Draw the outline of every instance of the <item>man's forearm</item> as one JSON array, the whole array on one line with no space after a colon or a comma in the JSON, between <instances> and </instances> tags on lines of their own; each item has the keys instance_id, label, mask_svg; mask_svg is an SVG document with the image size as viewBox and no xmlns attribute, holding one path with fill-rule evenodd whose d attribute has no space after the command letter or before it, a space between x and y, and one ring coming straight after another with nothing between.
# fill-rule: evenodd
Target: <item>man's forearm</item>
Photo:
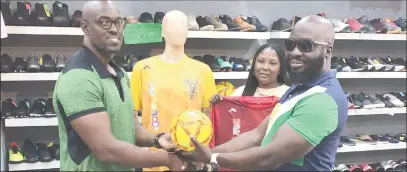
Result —
<instances>
[{"instance_id":1,"label":"man's forearm","mask_svg":"<svg viewBox=\"0 0 407 172\"><path fill-rule=\"evenodd\" d=\"M255 130L253 130L242 134L235 138L227 142L212 149L213 152L218 153L225 153L241 151L247 149L257 146L260 146L261 140Z\"/></svg>"},{"instance_id":2,"label":"man's forearm","mask_svg":"<svg viewBox=\"0 0 407 172\"><path fill-rule=\"evenodd\" d=\"M153 139L154 139L156 135L155 135L140 124L139 124L137 120L136 119L135 127L136 141L136 145L140 147L150 147L154 146L154 144Z\"/></svg>"}]
</instances>

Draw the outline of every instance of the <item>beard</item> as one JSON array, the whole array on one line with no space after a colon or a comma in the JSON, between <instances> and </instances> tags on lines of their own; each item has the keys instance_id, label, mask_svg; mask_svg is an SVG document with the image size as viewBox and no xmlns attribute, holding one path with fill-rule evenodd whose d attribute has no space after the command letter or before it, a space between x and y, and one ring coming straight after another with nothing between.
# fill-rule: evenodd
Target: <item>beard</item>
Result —
<instances>
[{"instance_id":1,"label":"beard","mask_svg":"<svg viewBox=\"0 0 407 172\"><path fill-rule=\"evenodd\" d=\"M296 71L292 69L289 63L289 58L286 59L287 70L291 83L302 83L304 84L309 82L316 77L318 77L320 74L325 61L324 59L326 54L322 53L316 58L304 60L304 65L303 69L299 70L296 70Z\"/></svg>"}]
</instances>

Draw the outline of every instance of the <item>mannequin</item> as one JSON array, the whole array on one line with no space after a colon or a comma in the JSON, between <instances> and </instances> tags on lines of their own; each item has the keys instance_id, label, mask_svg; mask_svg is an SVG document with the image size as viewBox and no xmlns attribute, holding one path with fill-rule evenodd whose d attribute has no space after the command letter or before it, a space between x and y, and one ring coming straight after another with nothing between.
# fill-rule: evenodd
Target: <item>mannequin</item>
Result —
<instances>
[{"instance_id":1,"label":"mannequin","mask_svg":"<svg viewBox=\"0 0 407 172\"><path fill-rule=\"evenodd\" d=\"M180 11L175 10L169 12L164 16L162 24L162 33L165 40L165 48L164 52L160 55L161 60L168 63L176 63L185 55L184 50L184 46L186 42L188 33L188 21L187 17L184 13Z\"/></svg>"}]
</instances>

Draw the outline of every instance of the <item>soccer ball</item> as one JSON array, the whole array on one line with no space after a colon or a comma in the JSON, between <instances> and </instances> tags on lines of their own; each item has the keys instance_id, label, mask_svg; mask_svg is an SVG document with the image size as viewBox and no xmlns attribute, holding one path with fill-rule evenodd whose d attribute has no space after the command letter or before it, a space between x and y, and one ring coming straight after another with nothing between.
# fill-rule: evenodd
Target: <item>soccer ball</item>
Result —
<instances>
[{"instance_id":1,"label":"soccer ball","mask_svg":"<svg viewBox=\"0 0 407 172\"><path fill-rule=\"evenodd\" d=\"M196 110L188 110L181 113L175 117L172 121L170 131L170 135L172 140L180 150L185 151L194 151L195 147L190 138L189 135L193 135L200 143L207 146L210 142L212 138L212 124L209 118L205 114L200 111Z\"/></svg>"},{"instance_id":2,"label":"soccer ball","mask_svg":"<svg viewBox=\"0 0 407 172\"><path fill-rule=\"evenodd\" d=\"M233 84L229 82L225 81L221 81L221 82L216 83L217 91L221 96L229 96L234 92L235 88Z\"/></svg>"}]
</instances>

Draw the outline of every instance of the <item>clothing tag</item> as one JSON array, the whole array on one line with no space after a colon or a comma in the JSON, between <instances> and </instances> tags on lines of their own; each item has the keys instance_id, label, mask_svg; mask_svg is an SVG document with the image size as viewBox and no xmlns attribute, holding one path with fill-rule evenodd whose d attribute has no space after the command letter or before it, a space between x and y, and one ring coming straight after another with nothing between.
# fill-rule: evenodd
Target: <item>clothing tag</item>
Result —
<instances>
[{"instance_id":1,"label":"clothing tag","mask_svg":"<svg viewBox=\"0 0 407 172\"><path fill-rule=\"evenodd\" d=\"M46 12L47 17L51 17L50 11L47 4L43 4L45 12Z\"/></svg>"}]
</instances>

